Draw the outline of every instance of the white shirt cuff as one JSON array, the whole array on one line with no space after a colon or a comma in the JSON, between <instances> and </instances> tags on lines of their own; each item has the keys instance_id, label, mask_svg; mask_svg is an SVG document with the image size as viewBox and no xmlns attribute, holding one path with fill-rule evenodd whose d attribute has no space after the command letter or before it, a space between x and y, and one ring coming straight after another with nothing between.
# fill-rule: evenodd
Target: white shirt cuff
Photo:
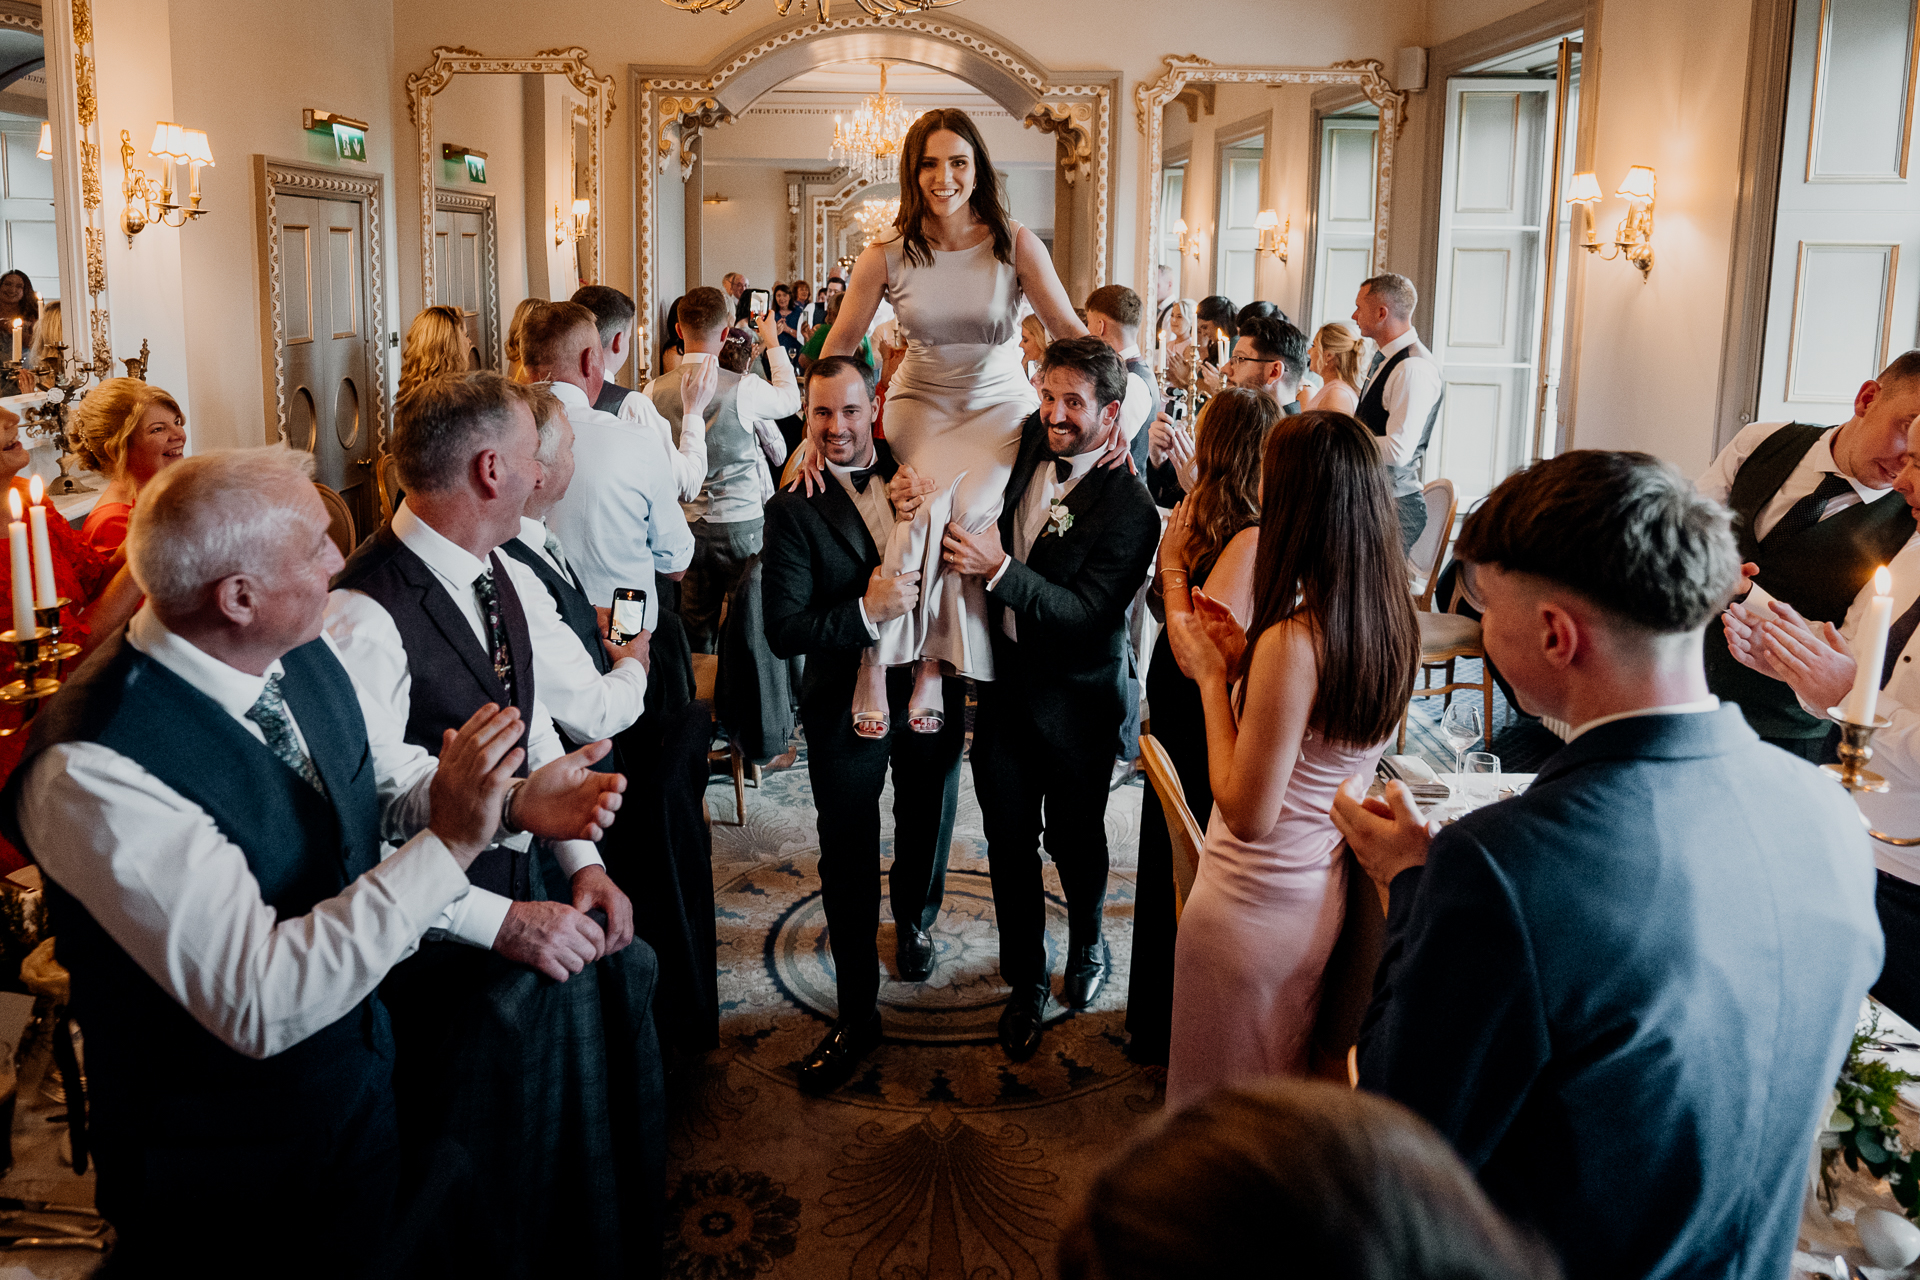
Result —
<instances>
[{"instance_id":1,"label":"white shirt cuff","mask_svg":"<svg viewBox=\"0 0 1920 1280\"><path fill-rule=\"evenodd\" d=\"M604 866L604 862L594 842L585 840L568 840L555 842L553 848L555 860L569 880L580 870L590 866Z\"/></svg>"},{"instance_id":2,"label":"white shirt cuff","mask_svg":"<svg viewBox=\"0 0 1920 1280\"><path fill-rule=\"evenodd\" d=\"M860 618L871 638L878 640L879 634L877 627L870 619L864 606L864 598L856 599L856 604Z\"/></svg>"},{"instance_id":3,"label":"white shirt cuff","mask_svg":"<svg viewBox=\"0 0 1920 1280\"><path fill-rule=\"evenodd\" d=\"M469 886L465 895L452 904L439 924L448 933L466 943L484 949L491 949L504 923L512 903L510 899L491 891Z\"/></svg>"},{"instance_id":4,"label":"white shirt cuff","mask_svg":"<svg viewBox=\"0 0 1920 1280\"><path fill-rule=\"evenodd\" d=\"M1012 562L1010 554L1004 556L999 567L985 584L985 589L990 591L997 587L998 583L1005 574Z\"/></svg>"}]
</instances>

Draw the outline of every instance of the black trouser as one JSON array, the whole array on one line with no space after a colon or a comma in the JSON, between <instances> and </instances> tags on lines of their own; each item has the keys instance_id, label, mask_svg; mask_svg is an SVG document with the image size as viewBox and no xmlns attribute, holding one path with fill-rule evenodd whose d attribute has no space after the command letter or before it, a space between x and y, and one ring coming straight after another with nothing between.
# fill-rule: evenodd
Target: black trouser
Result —
<instances>
[{"instance_id":1,"label":"black trouser","mask_svg":"<svg viewBox=\"0 0 1920 1280\"><path fill-rule=\"evenodd\" d=\"M1070 947L1098 940L1109 867L1109 853L1104 823L1112 766L1105 748L1117 732L1121 705L1102 723L1075 724L1074 735L1089 745L1085 751L1063 752L1050 748L1034 721L1031 706L1018 687L1016 646L995 642L997 680L979 684L972 765L983 818L999 934L1001 976L1018 992L1024 985L1043 989L1050 979L1045 952L1045 902L1039 849L1043 830L1046 852L1056 864L1068 906Z\"/></svg>"},{"instance_id":2,"label":"black trouser","mask_svg":"<svg viewBox=\"0 0 1920 1280\"><path fill-rule=\"evenodd\" d=\"M751 559L763 549L764 517L743 521L716 524L705 520L689 522L696 550L679 587L679 611L693 652L712 654L717 651L719 618L724 603L748 571Z\"/></svg>"},{"instance_id":3,"label":"black trouser","mask_svg":"<svg viewBox=\"0 0 1920 1280\"><path fill-rule=\"evenodd\" d=\"M1416 492L1411 494L1396 496L1395 501L1403 544L1403 551L1410 551L1426 527L1428 517L1425 499L1422 493Z\"/></svg>"},{"instance_id":4,"label":"black trouser","mask_svg":"<svg viewBox=\"0 0 1920 1280\"><path fill-rule=\"evenodd\" d=\"M853 733L850 707L841 706L828 716L805 717L809 776L816 800L822 893L837 981L838 1011L842 1019L862 1017L876 1005L879 980L876 935L879 921L880 837L879 801L890 765L893 773L895 828L892 865L887 877L896 925L931 928L941 908L959 789L959 761L964 745L965 684L957 678L942 682L948 718L938 735L913 734L905 725L914 676L910 666L891 667L887 681L892 733L877 742Z\"/></svg>"},{"instance_id":5,"label":"black trouser","mask_svg":"<svg viewBox=\"0 0 1920 1280\"><path fill-rule=\"evenodd\" d=\"M1873 996L1909 1022L1920 1024L1920 886L1883 871L1877 871L1876 906L1885 941L1885 957L1882 972L1870 992Z\"/></svg>"}]
</instances>

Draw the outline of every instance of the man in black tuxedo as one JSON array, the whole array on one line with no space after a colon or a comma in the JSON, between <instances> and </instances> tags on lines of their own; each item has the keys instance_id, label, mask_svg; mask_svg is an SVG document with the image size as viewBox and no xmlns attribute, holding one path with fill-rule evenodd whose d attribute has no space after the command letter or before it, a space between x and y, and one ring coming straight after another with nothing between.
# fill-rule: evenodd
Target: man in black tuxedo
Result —
<instances>
[{"instance_id":1,"label":"man in black tuxedo","mask_svg":"<svg viewBox=\"0 0 1920 1280\"><path fill-rule=\"evenodd\" d=\"M1390 784L1388 801L1361 800L1368 778L1346 782L1332 816L1389 903L1386 948L1358 1048L1359 1083L1419 1111L1451 1141L1499 1207L1555 1244L1569 1277L1780 1277L1790 1269L1815 1135L1882 951L1869 843L1844 792L1807 763L1763 744L1735 708L1707 692L1702 633L1740 581L1728 512L1648 454L1574 451L1507 478L1466 521L1455 548L1482 619L1486 648L1525 706L1567 740L1522 796L1475 811L1432 837L1402 784Z\"/></svg>"},{"instance_id":2,"label":"man in black tuxedo","mask_svg":"<svg viewBox=\"0 0 1920 1280\"><path fill-rule=\"evenodd\" d=\"M1146 572L1160 533L1158 514L1144 486L1127 470L1096 466L1121 412L1127 369L1108 344L1092 336L1052 343L1043 360L1040 410L1026 423L999 524L976 534L949 523L942 547L950 571L981 575L992 603L995 680L980 683L972 760L983 815L1001 946L1001 972L1013 990L998 1027L1008 1056L1022 1062L1037 1049L1048 1013L1049 976L1045 952L1045 906L1038 846L1042 829L1069 904L1069 947L1063 999L1073 1009L1091 1004L1111 966L1100 923L1109 863L1104 824L1115 738L1126 713L1126 610Z\"/></svg>"},{"instance_id":3,"label":"man in black tuxedo","mask_svg":"<svg viewBox=\"0 0 1920 1280\"><path fill-rule=\"evenodd\" d=\"M799 1072L803 1089L820 1094L841 1086L879 1041L877 931L879 907L879 800L890 764L894 783L894 859L889 874L899 976L903 981L925 982L936 962L929 931L939 912L957 802L965 720L952 715L937 735L896 732L881 740L863 739L852 730L851 703L861 653L876 638L875 625L906 614L919 600L919 573L883 574L879 555L896 515L886 487L897 469L887 446L872 439L872 369L851 357L826 357L812 365L808 377L808 430L826 465L818 492L784 491L767 503L763 590L764 628L769 647L781 659L806 655L800 705L818 817L822 890L837 978L838 1019ZM888 672L892 724L905 725L912 686L912 670L903 666ZM964 684L949 678L945 691L949 706L964 706ZM915 497L932 489L932 481L905 482L901 494Z\"/></svg>"}]
</instances>

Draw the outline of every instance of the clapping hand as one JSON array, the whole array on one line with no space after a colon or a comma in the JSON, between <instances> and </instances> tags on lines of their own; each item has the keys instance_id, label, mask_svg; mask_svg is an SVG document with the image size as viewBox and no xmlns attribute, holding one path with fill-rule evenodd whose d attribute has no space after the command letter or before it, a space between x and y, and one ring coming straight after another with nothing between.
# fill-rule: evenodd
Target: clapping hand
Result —
<instances>
[{"instance_id":1,"label":"clapping hand","mask_svg":"<svg viewBox=\"0 0 1920 1280\"><path fill-rule=\"evenodd\" d=\"M1839 706L1850 692L1858 667L1848 645L1831 622L1811 623L1789 605L1776 599L1770 602L1770 610L1731 604L1723 617L1729 652L1745 666L1784 681L1805 704L1817 710Z\"/></svg>"},{"instance_id":2,"label":"clapping hand","mask_svg":"<svg viewBox=\"0 0 1920 1280\"><path fill-rule=\"evenodd\" d=\"M1169 609L1166 623L1173 652L1180 669L1197 683L1227 683L1240 668L1246 649L1246 633L1228 608L1199 590L1191 590L1191 609L1185 610Z\"/></svg>"},{"instance_id":3,"label":"clapping hand","mask_svg":"<svg viewBox=\"0 0 1920 1280\"><path fill-rule=\"evenodd\" d=\"M1168 517L1158 551L1158 567L1161 572L1189 572L1191 566L1188 553L1192 539L1192 499L1185 499L1177 504Z\"/></svg>"},{"instance_id":4,"label":"clapping hand","mask_svg":"<svg viewBox=\"0 0 1920 1280\"><path fill-rule=\"evenodd\" d=\"M1432 836L1430 826L1421 815L1406 784L1395 779L1386 785L1384 798L1368 798L1369 778L1358 774L1340 784L1329 816L1365 871L1378 887L1383 908L1388 904L1389 885L1401 871L1425 865Z\"/></svg>"},{"instance_id":5,"label":"clapping hand","mask_svg":"<svg viewBox=\"0 0 1920 1280\"><path fill-rule=\"evenodd\" d=\"M1198 374L1198 384L1201 391L1209 395L1217 394L1222 388L1223 380L1220 369L1210 362L1202 362Z\"/></svg>"},{"instance_id":6,"label":"clapping hand","mask_svg":"<svg viewBox=\"0 0 1920 1280\"><path fill-rule=\"evenodd\" d=\"M429 828L444 843L463 871L491 844L498 826L502 800L525 753L516 745L522 730L519 710L490 703L475 712L459 731L443 730L443 746L429 792Z\"/></svg>"},{"instance_id":7,"label":"clapping hand","mask_svg":"<svg viewBox=\"0 0 1920 1280\"><path fill-rule=\"evenodd\" d=\"M888 483L887 490L897 520L903 521L912 519L920 510L925 503L927 496L934 492L937 484L930 478L921 478L911 466L902 464Z\"/></svg>"},{"instance_id":8,"label":"clapping hand","mask_svg":"<svg viewBox=\"0 0 1920 1280\"><path fill-rule=\"evenodd\" d=\"M597 841L612 824L627 783L623 774L597 772L590 767L608 753L611 743L604 739L586 745L535 770L516 795L513 816L516 827L550 840L584 839Z\"/></svg>"},{"instance_id":9,"label":"clapping hand","mask_svg":"<svg viewBox=\"0 0 1920 1280\"><path fill-rule=\"evenodd\" d=\"M1183 488L1191 488L1195 472L1196 443L1193 436L1181 423L1170 423L1169 441L1166 451L1167 458L1173 465Z\"/></svg>"},{"instance_id":10,"label":"clapping hand","mask_svg":"<svg viewBox=\"0 0 1920 1280\"><path fill-rule=\"evenodd\" d=\"M719 367L717 360L700 360L684 367L688 370L683 378L681 393L683 414L689 416L702 416L717 386Z\"/></svg>"}]
</instances>

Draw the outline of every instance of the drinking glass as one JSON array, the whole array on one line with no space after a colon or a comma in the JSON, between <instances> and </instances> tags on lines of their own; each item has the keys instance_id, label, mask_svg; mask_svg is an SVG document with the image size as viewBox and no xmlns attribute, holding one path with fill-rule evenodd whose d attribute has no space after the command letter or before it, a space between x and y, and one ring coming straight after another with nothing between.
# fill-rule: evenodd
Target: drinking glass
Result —
<instances>
[{"instance_id":1,"label":"drinking glass","mask_svg":"<svg viewBox=\"0 0 1920 1280\"><path fill-rule=\"evenodd\" d=\"M1501 764L1499 757L1491 752L1471 752L1464 755L1463 789L1470 808L1477 808L1492 803L1496 797Z\"/></svg>"},{"instance_id":2,"label":"drinking glass","mask_svg":"<svg viewBox=\"0 0 1920 1280\"><path fill-rule=\"evenodd\" d=\"M1479 703L1461 699L1453 702L1446 708L1441 724L1441 733L1454 750L1454 773L1464 773L1463 753L1481 739L1483 731L1482 713Z\"/></svg>"}]
</instances>

